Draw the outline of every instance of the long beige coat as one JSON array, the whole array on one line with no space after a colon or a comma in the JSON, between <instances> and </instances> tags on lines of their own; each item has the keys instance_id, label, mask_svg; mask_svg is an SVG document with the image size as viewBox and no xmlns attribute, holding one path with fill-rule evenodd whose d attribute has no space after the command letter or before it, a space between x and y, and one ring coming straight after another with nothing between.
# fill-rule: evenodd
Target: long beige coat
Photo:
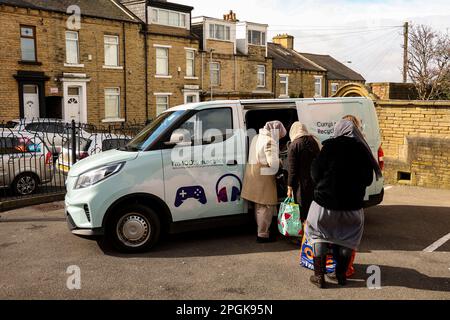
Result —
<instances>
[{"instance_id":1,"label":"long beige coat","mask_svg":"<svg viewBox=\"0 0 450 320\"><path fill-rule=\"evenodd\" d=\"M246 167L241 197L252 202L265 205L278 205L278 200L275 174L278 172L279 162L279 147L277 142L272 137L269 131L261 129L260 134L254 137L250 146L249 161Z\"/></svg>"}]
</instances>

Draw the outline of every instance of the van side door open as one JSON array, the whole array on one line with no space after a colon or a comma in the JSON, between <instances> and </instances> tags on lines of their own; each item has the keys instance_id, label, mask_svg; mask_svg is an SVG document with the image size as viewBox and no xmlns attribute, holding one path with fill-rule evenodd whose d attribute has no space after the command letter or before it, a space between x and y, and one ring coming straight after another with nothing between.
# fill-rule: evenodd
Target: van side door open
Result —
<instances>
[{"instance_id":1,"label":"van side door open","mask_svg":"<svg viewBox=\"0 0 450 320\"><path fill-rule=\"evenodd\" d=\"M243 156L243 143L239 105L229 105L223 106L206 106L189 114L187 118L169 134L170 138L162 152L165 187L165 200L171 211L174 222L207 218L236 215L245 213L245 201L240 196L242 185L244 165Z\"/></svg>"}]
</instances>

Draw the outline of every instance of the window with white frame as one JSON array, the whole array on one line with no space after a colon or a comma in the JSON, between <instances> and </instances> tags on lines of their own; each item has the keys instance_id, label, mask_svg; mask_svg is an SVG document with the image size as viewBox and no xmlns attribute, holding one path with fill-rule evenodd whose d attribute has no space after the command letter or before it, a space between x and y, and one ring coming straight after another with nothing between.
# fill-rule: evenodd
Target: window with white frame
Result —
<instances>
[{"instance_id":1,"label":"window with white frame","mask_svg":"<svg viewBox=\"0 0 450 320\"><path fill-rule=\"evenodd\" d=\"M260 87L265 87L266 85L266 69L265 65L258 65L257 70L257 79L258 83L257 86Z\"/></svg>"},{"instance_id":2,"label":"window with white frame","mask_svg":"<svg viewBox=\"0 0 450 320\"><path fill-rule=\"evenodd\" d=\"M193 50L186 50L186 76L189 77L194 77L195 75L195 51Z\"/></svg>"},{"instance_id":3,"label":"window with white frame","mask_svg":"<svg viewBox=\"0 0 450 320\"><path fill-rule=\"evenodd\" d=\"M339 84L337 83L332 83L331 86L331 94L333 95L337 93L335 92L337 92L339 88Z\"/></svg>"},{"instance_id":4,"label":"window with white frame","mask_svg":"<svg viewBox=\"0 0 450 320\"><path fill-rule=\"evenodd\" d=\"M151 19L152 23L169 26L184 28L186 28L186 26L187 14L169 10L154 8L152 10L152 15Z\"/></svg>"},{"instance_id":5,"label":"window with white frame","mask_svg":"<svg viewBox=\"0 0 450 320\"><path fill-rule=\"evenodd\" d=\"M21 51L22 61L37 61L36 52L36 28L33 26L22 26L20 27L21 33Z\"/></svg>"},{"instance_id":6,"label":"window with white frame","mask_svg":"<svg viewBox=\"0 0 450 320\"><path fill-rule=\"evenodd\" d=\"M280 96L285 96L285 97L289 95L288 91L289 89L289 76L287 75L280 75Z\"/></svg>"},{"instance_id":7,"label":"window with white frame","mask_svg":"<svg viewBox=\"0 0 450 320\"><path fill-rule=\"evenodd\" d=\"M248 30L248 40L249 44L263 46L267 45L266 44L266 33L261 31L252 30Z\"/></svg>"},{"instance_id":8,"label":"window with white frame","mask_svg":"<svg viewBox=\"0 0 450 320\"><path fill-rule=\"evenodd\" d=\"M105 119L116 119L120 118L120 89L118 88L106 88L105 91Z\"/></svg>"},{"instance_id":9,"label":"window with white frame","mask_svg":"<svg viewBox=\"0 0 450 320\"><path fill-rule=\"evenodd\" d=\"M315 76L315 97L321 97L322 95L322 77L318 76Z\"/></svg>"},{"instance_id":10,"label":"window with white frame","mask_svg":"<svg viewBox=\"0 0 450 320\"><path fill-rule=\"evenodd\" d=\"M119 66L119 37L117 36L109 35L105 35L104 38L104 45L105 61L105 65L108 66L112 66L116 67Z\"/></svg>"},{"instance_id":11,"label":"window with white frame","mask_svg":"<svg viewBox=\"0 0 450 320\"><path fill-rule=\"evenodd\" d=\"M66 62L69 64L79 64L79 37L78 32L74 31L66 31Z\"/></svg>"},{"instance_id":12,"label":"window with white frame","mask_svg":"<svg viewBox=\"0 0 450 320\"><path fill-rule=\"evenodd\" d=\"M214 86L219 86L220 84L220 63L216 62L211 62L210 65L210 69L211 85Z\"/></svg>"},{"instance_id":13,"label":"window with white frame","mask_svg":"<svg viewBox=\"0 0 450 320\"><path fill-rule=\"evenodd\" d=\"M169 95L160 95L156 96L156 112L158 116L160 114L169 108Z\"/></svg>"},{"instance_id":14,"label":"window with white frame","mask_svg":"<svg viewBox=\"0 0 450 320\"><path fill-rule=\"evenodd\" d=\"M156 75L167 76L169 75L169 49L167 48L156 48Z\"/></svg>"},{"instance_id":15,"label":"window with white frame","mask_svg":"<svg viewBox=\"0 0 450 320\"><path fill-rule=\"evenodd\" d=\"M230 41L231 37L231 30L230 26L228 26L217 24L210 24L209 27L209 37L210 39Z\"/></svg>"}]
</instances>

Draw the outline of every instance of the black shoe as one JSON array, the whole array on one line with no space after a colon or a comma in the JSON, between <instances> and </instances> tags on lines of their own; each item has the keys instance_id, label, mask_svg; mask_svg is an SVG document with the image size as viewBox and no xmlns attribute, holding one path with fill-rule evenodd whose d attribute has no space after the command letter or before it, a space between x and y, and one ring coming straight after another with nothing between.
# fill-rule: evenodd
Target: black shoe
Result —
<instances>
[{"instance_id":1,"label":"black shoe","mask_svg":"<svg viewBox=\"0 0 450 320\"><path fill-rule=\"evenodd\" d=\"M324 257L314 257L314 275L310 277L310 282L323 290L326 286L325 276L326 270L326 256Z\"/></svg>"},{"instance_id":2,"label":"black shoe","mask_svg":"<svg viewBox=\"0 0 450 320\"><path fill-rule=\"evenodd\" d=\"M347 284L347 278L346 274L349 266L351 257L339 256L336 260L336 278L339 285L344 286Z\"/></svg>"},{"instance_id":3,"label":"black shoe","mask_svg":"<svg viewBox=\"0 0 450 320\"><path fill-rule=\"evenodd\" d=\"M271 238L257 237L256 242L259 243L269 243L274 242L277 240L273 238Z\"/></svg>"},{"instance_id":4,"label":"black shoe","mask_svg":"<svg viewBox=\"0 0 450 320\"><path fill-rule=\"evenodd\" d=\"M337 282L338 280L336 274L336 272L331 272L333 273L327 273L326 276L328 279L334 282Z\"/></svg>"}]
</instances>

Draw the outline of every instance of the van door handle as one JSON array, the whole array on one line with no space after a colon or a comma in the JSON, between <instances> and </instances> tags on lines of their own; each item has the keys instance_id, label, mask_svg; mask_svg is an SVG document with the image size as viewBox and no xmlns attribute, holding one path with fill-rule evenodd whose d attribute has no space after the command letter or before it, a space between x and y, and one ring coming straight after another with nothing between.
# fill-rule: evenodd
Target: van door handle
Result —
<instances>
[{"instance_id":1,"label":"van door handle","mask_svg":"<svg viewBox=\"0 0 450 320\"><path fill-rule=\"evenodd\" d=\"M232 160L227 162L227 166L236 166L238 164L237 160Z\"/></svg>"}]
</instances>

